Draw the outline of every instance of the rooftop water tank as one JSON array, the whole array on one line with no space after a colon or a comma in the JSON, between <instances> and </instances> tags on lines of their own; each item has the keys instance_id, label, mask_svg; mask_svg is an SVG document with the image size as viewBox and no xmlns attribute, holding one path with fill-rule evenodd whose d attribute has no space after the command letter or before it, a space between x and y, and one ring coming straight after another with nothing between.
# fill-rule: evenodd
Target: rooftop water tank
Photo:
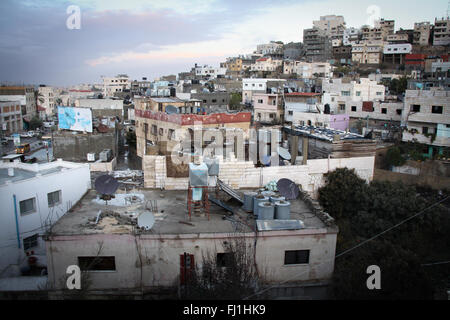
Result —
<instances>
[{"instance_id":1,"label":"rooftop water tank","mask_svg":"<svg viewBox=\"0 0 450 320\"><path fill-rule=\"evenodd\" d=\"M274 219L275 209L275 205L270 202L260 202L258 205L258 220L272 220Z\"/></svg>"},{"instance_id":2,"label":"rooftop water tank","mask_svg":"<svg viewBox=\"0 0 450 320\"><path fill-rule=\"evenodd\" d=\"M243 210L247 212L252 212L253 210L253 205L254 197L258 195L257 194L256 192L248 192L244 193L244 199Z\"/></svg>"},{"instance_id":3,"label":"rooftop water tank","mask_svg":"<svg viewBox=\"0 0 450 320\"><path fill-rule=\"evenodd\" d=\"M275 192L271 191L265 191L261 192L262 195L267 197L269 198L275 196Z\"/></svg>"},{"instance_id":4,"label":"rooftop water tank","mask_svg":"<svg viewBox=\"0 0 450 320\"><path fill-rule=\"evenodd\" d=\"M189 182L192 187L208 186L208 168L206 164L204 163L197 165L193 163L189 163Z\"/></svg>"},{"instance_id":5,"label":"rooftop water tank","mask_svg":"<svg viewBox=\"0 0 450 320\"><path fill-rule=\"evenodd\" d=\"M258 208L259 203L264 202L268 202L269 200L269 198L265 196L261 195L257 195L254 197L253 204L253 214L256 216L258 216L258 214L259 206Z\"/></svg>"},{"instance_id":6,"label":"rooftop water tank","mask_svg":"<svg viewBox=\"0 0 450 320\"><path fill-rule=\"evenodd\" d=\"M275 202L275 219L280 220L290 220L290 206L291 206L290 202L286 201L277 201L279 202Z\"/></svg>"},{"instance_id":7,"label":"rooftop water tank","mask_svg":"<svg viewBox=\"0 0 450 320\"><path fill-rule=\"evenodd\" d=\"M270 202L275 203L280 201L284 201L285 199L285 197L279 195L275 195L270 197Z\"/></svg>"}]
</instances>

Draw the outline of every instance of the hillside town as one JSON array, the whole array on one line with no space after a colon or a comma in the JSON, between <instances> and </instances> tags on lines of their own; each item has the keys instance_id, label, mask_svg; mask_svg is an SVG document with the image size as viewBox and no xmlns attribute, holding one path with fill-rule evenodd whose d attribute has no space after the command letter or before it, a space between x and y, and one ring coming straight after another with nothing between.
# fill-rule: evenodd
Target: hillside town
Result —
<instances>
[{"instance_id":1,"label":"hillside town","mask_svg":"<svg viewBox=\"0 0 450 320\"><path fill-rule=\"evenodd\" d=\"M397 28L394 16L377 19L373 26L349 26L341 14L312 17L311 27L287 44L277 40L256 45L253 52L244 52L213 65L198 62L180 73L134 79L126 73L101 76L93 83L61 87L45 84L3 83L0 87L0 125L1 129L0 198L3 205L0 228L0 299L63 299L204 299L208 297L231 299L328 299L353 298L343 285L338 292L335 286L351 266L340 254L431 206L440 218L435 236L442 249L428 259L419 258L423 264L448 260L450 161L450 17L438 17L433 21L418 21L408 29ZM448 263L430 278L428 298L448 299L450 291ZM392 216L370 220L369 213L389 205ZM237 274L239 287L220 287L223 276L231 280ZM367 267L376 263L368 258L360 277L365 291ZM390 230L398 242L413 231ZM347 187L332 188L335 175L337 183L352 181ZM81 270L81 279L71 280L72 270ZM404 191L395 202L388 199ZM349 231L353 226L360 226L358 233ZM404 257L398 252L385 255ZM209 286L203 282L213 278Z\"/></svg>"}]
</instances>

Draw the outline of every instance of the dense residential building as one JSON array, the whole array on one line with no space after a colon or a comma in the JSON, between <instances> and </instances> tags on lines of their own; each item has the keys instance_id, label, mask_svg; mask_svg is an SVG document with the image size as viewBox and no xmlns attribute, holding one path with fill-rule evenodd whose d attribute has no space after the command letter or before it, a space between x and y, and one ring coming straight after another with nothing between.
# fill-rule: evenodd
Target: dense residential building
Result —
<instances>
[{"instance_id":1,"label":"dense residential building","mask_svg":"<svg viewBox=\"0 0 450 320\"><path fill-rule=\"evenodd\" d=\"M331 15L321 16L319 20L313 21L313 27L317 28L324 31L327 36L333 40L338 39L342 40L344 33L346 24L343 16Z\"/></svg>"},{"instance_id":2,"label":"dense residential building","mask_svg":"<svg viewBox=\"0 0 450 320\"><path fill-rule=\"evenodd\" d=\"M425 46L429 45L432 39L431 37L432 31L432 25L428 22L421 22L419 23L415 23L414 26L414 35L413 44L423 46Z\"/></svg>"},{"instance_id":3,"label":"dense residential building","mask_svg":"<svg viewBox=\"0 0 450 320\"><path fill-rule=\"evenodd\" d=\"M321 62L311 63L300 61L285 61L283 69L283 74L296 74L299 78L304 79L310 79L318 77L329 78L333 76L332 68L330 63L325 62Z\"/></svg>"},{"instance_id":4,"label":"dense residential building","mask_svg":"<svg viewBox=\"0 0 450 320\"><path fill-rule=\"evenodd\" d=\"M326 32L318 28L313 28L309 29L303 29L303 42L305 46L306 52L306 58L308 62L325 62L332 58L332 48L331 37L327 36Z\"/></svg>"},{"instance_id":5,"label":"dense residential building","mask_svg":"<svg viewBox=\"0 0 450 320\"><path fill-rule=\"evenodd\" d=\"M255 53L261 54L264 55L282 55L283 53L283 43L281 42L271 41L270 43L257 45L257 49Z\"/></svg>"},{"instance_id":6,"label":"dense residential building","mask_svg":"<svg viewBox=\"0 0 450 320\"><path fill-rule=\"evenodd\" d=\"M40 86L38 89L38 95L37 100L38 106L45 109L45 116L46 118L56 114L56 105L54 88L53 87L45 86ZM43 102L40 101L42 98Z\"/></svg>"},{"instance_id":7,"label":"dense residential building","mask_svg":"<svg viewBox=\"0 0 450 320\"><path fill-rule=\"evenodd\" d=\"M278 93L253 93L252 102L253 108L253 115L254 121L267 124L279 124L282 122L284 114L283 103L283 96Z\"/></svg>"},{"instance_id":8,"label":"dense residential building","mask_svg":"<svg viewBox=\"0 0 450 320\"><path fill-rule=\"evenodd\" d=\"M400 64L400 65L404 64L406 59L406 55L410 54L412 51L412 45L408 43L404 43L402 44L388 44L384 46L383 52L383 56L384 62L389 63L396 64Z\"/></svg>"},{"instance_id":9,"label":"dense residential building","mask_svg":"<svg viewBox=\"0 0 450 320\"><path fill-rule=\"evenodd\" d=\"M21 269L28 267L30 257L35 257L42 266L46 266L45 260L46 253L45 244L42 238L55 222L77 203L91 186L89 164L78 164L59 160L54 162L42 164L26 164L18 162L0 163L0 197L2 205L2 213L0 227L0 269L1 277L12 277L21 275Z\"/></svg>"},{"instance_id":10,"label":"dense residential building","mask_svg":"<svg viewBox=\"0 0 450 320\"><path fill-rule=\"evenodd\" d=\"M394 20L386 20L382 19L380 20L375 22L375 24L374 28L372 28L368 26L366 26L361 29L362 33L362 40L373 41L387 41L387 37L394 34L395 22Z\"/></svg>"},{"instance_id":11,"label":"dense residential building","mask_svg":"<svg viewBox=\"0 0 450 320\"><path fill-rule=\"evenodd\" d=\"M270 57L263 57L258 59L257 59L255 63L251 65L250 71L257 71L272 72L276 71L281 67L283 63L283 59L273 59Z\"/></svg>"},{"instance_id":12,"label":"dense residential building","mask_svg":"<svg viewBox=\"0 0 450 320\"><path fill-rule=\"evenodd\" d=\"M243 59L239 57L231 57L233 58L228 58L226 64L225 62L225 67L226 67L228 71L235 72L239 72L243 70Z\"/></svg>"},{"instance_id":13,"label":"dense residential building","mask_svg":"<svg viewBox=\"0 0 450 320\"><path fill-rule=\"evenodd\" d=\"M366 40L356 44L352 44L352 61L362 64L372 64L376 65L381 63L383 54L384 42L376 40L372 41L373 40Z\"/></svg>"},{"instance_id":14,"label":"dense residential building","mask_svg":"<svg viewBox=\"0 0 450 320\"><path fill-rule=\"evenodd\" d=\"M194 68L195 70L195 75L196 77L207 78L212 79L225 76L226 74L226 68L218 67L214 67L207 65L199 66L196 64Z\"/></svg>"},{"instance_id":15,"label":"dense residential building","mask_svg":"<svg viewBox=\"0 0 450 320\"><path fill-rule=\"evenodd\" d=\"M344 30L343 37L343 45L345 46L349 46L359 42L359 41L361 37L361 30L353 27L352 27Z\"/></svg>"},{"instance_id":16,"label":"dense residential building","mask_svg":"<svg viewBox=\"0 0 450 320\"><path fill-rule=\"evenodd\" d=\"M37 115L37 108L35 91L33 87L15 86L6 86L4 87L0 87L0 100L5 101L20 101L21 104L23 121L27 123L35 116Z\"/></svg>"},{"instance_id":17,"label":"dense residential building","mask_svg":"<svg viewBox=\"0 0 450 320\"><path fill-rule=\"evenodd\" d=\"M94 117L109 117L113 116L118 117L122 120L124 115L124 107L123 100L119 99L78 99L74 101L76 107L86 108L90 108Z\"/></svg>"},{"instance_id":18,"label":"dense residential building","mask_svg":"<svg viewBox=\"0 0 450 320\"><path fill-rule=\"evenodd\" d=\"M256 78L245 78L242 82L242 104L251 104L252 102L253 93L267 93L268 89L282 87L287 80L282 79L278 79Z\"/></svg>"},{"instance_id":19,"label":"dense residential building","mask_svg":"<svg viewBox=\"0 0 450 320\"><path fill-rule=\"evenodd\" d=\"M434 147L436 147L440 150L444 147L450 147L450 91L446 90L406 90L405 97L403 114L402 115L402 124L405 128L402 137L402 141L414 141Z\"/></svg>"},{"instance_id":20,"label":"dense residential building","mask_svg":"<svg viewBox=\"0 0 450 320\"><path fill-rule=\"evenodd\" d=\"M436 46L446 46L450 44L450 18L446 17L448 18L437 19L437 17L435 20L433 32L434 33L433 38L433 45Z\"/></svg>"},{"instance_id":21,"label":"dense residential building","mask_svg":"<svg viewBox=\"0 0 450 320\"><path fill-rule=\"evenodd\" d=\"M7 135L21 131L23 128L22 114L21 101L0 101L0 126L2 135Z\"/></svg>"},{"instance_id":22,"label":"dense residential building","mask_svg":"<svg viewBox=\"0 0 450 320\"><path fill-rule=\"evenodd\" d=\"M124 74L120 74L115 77L102 77L103 83L103 95L106 97L113 97L116 92L124 92L128 90L131 90L131 82L128 76Z\"/></svg>"}]
</instances>

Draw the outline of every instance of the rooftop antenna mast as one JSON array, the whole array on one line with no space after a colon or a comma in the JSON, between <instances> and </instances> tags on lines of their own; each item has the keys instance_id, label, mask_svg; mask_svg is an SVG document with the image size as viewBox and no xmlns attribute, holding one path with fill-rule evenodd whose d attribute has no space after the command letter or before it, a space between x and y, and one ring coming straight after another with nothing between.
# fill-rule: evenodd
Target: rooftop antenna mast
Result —
<instances>
[{"instance_id":1,"label":"rooftop antenna mast","mask_svg":"<svg viewBox=\"0 0 450 320\"><path fill-rule=\"evenodd\" d=\"M449 18L450 14L450 0L449 0L446 14L447 20Z\"/></svg>"}]
</instances>

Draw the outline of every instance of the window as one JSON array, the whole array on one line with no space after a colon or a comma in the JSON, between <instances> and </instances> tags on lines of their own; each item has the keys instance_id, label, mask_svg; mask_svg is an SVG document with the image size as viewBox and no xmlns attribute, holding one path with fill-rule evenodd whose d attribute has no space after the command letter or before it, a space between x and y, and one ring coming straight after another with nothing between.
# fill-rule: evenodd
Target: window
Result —
<instances>
[{"instance_id":1,"label":"window","mask_svg":"<svg viewBox=\"0 0 450 320\"><path fill-rule=\"evenodd\" d=\"M387 114L387 109L386 108L382 108L381 110L382 114Z\"/></svg>"},{"instance_id":2,"label":"window","mask_svg":"<svg viewBox=\"0 0 450 320\"><path fill-rule=\"evenodd\" d=\"M432 113L437 114L442 114L443 112L443 107L441 106L432 106Z\"/></svg>"},{"instance_id":3,"label":"window","mask_svg":"<svg viewBox=\"0 0 450 320\"><path fill-rule=\"evenodd\" d=\"M300 264L308 264L309 260L310 250L294 250L292 251L285 251L285 258L284 263L285 265Z\"/></svg>"},{"instance_id":4,"label":"window","mask_svg":"<svg viewBox=\"0 0 450 320\"><path fill-rule=\"evenodd\" d=\"M274 114L272 113L269 114L270 119L273 119L274 118Z\"/></svg>"},{"instance_id":5,"label":"window","mask_svg":"<svg viewBox=\"0 0 450 320\"><path fill-rule=\"evenodd\" d=\"M175 138L175 131L173 129L169 129L168 132L168 139L171 140Z\"/></svg>"},{"instance_id":6,"label":"window","mask_svg":"<svg viewBox=\"0 0 450 320\"><path fill-rule=\"evenodd\" d=\"M423 127L422 130L423 135L424 134L428 134L428 129L430 128L426 127Z\"/></svg>"},{"instance_id":7,"label":"window","mask_svg":"<svg viewBox=\"0 0 450 320\"><path fill-rule=\"evenodd\" d=\"M402 109L397 109L396 111L397 115L401 115L402 113Z\"/></svg>"},{"instance_id":8,"label":"window","mask_svg":"<svg viewBox=\"0 0 450 320\"><path fill-rule=\"evenodd\" d=\"M341 91L341 95L344 96L350 96L350 91Z\"/></svg>"},{"instance_id":9,"label":"window","mask_svg":"<svg viewBox=\"0 0 450 320\"><path fill-rule=\"evenodd\" d=\"M258 99L258 104L263 104L263 100L262 99Z\"/></svg>"},{"instance_id":10,"label":"window","mask_svg":"<svg viewBox=\"0 0 450 320\"><path fill-rule=\"evenodd\" d=\"M48 200L48 206L51 207L61 203L61 190L57 190L59 191L52 192L47 194Z\"/></svg>"},{"instance_id":11,"label":"window","mask_svg":"<svg viewBox=\"0 0 450 320\"><path fill-rule=\"evenodd\" d=\"M293 115L293 111L291 110L289 110L288 113L288 115L292 116Z\"/></svg>"},{"instance_id":12,"label":"window","mask_svg":"<svg viewBox=\"0 0 450 320\"><path fill-rule=\"evenodd\" d=\"M156 125L152 125L151 129L151 133L154 135L158 134L157 133L157 126Z\"/></svg>"},{"instance_id":13,"label":"window","mask_svg":"<svg viewBox=\"0 0 450 320\"><path fill-rule=\"evenodd\" d=\"M356 112L357 111L357 107L356 106L352 106L351 109L352 112Z\"/></svg>"},{"instance_id":14,"label":"window","mask_svg":"<svg viewBox=\"0 0 450 320\"><path fill-rule=\"evenodd\" d=\"M115 271L116 269L115 261L115 257L111 256L107 256L101 257L102 256L98 256L96 257L78 257L78 264L81 270L84 271Z\"/></svg>"},{"instance_id":15,"label":"window","mask_svg":"<svg viewBox=\"0 0 450 320\"><path fill-rule=\"evenodd\" d=\"M345 105L344 104L340 104L339 106L341 111L345 111Z\"/></svg>"},{"instance_id":16,"label":"window","mask_svg":"<svg viewBox=\"0 0 450 320\"><path fill-rule=\"evenodd\" d=\"M416 112L420 112L420 105L411 105L411 111Z\"/></svg>"},{"instance_id":17,"label":"window","mask_svg":"<svg viewBox=\"0 0 450 320\"><path fill-rule=\"evenodd\" d=\"M361 91L356 91L356 96L361 96Z\"/></svg>"},{"instance_id":18,"label":"window","mask_svg":"<svg viewBox=\"0 0 450 320\"><path fill-rule=\"evenodd\" d=\"M162 103L158 103L158 111L161 112L163 111L163 107Z\"/></svg>"},{"instance_id":19,"label":"window","mask_svg":"<svg viewBox=\"0 0 450 320\"><path fill-rule=\"evenodd\" d=\"M159 135L162 136L163 136L164 132L164 130L165 129L161 128L159 130Z\"/></svg>"},{"instance_id":20,"label":"window","mask_svg":"<svg viewBox=\"0 0 450 320\"><path fill-rule=\"evenodd\" d=\"M377 97L378 96L381 96L382 94L382 92L376 92Z\"/></svg>"},{"instance_id":21,"label":"window","mask_svg":"<svg viewBox=\"0 0 450 320\"><path fill-rule=\"evenodd\" d=\"M38 234L36 234L34 235L23 239L23 246L24 250L28 250L30 249L38 246Z\"/></svg>"},{"instance_id":22,"label":"window","mask_svg":"<svg viewBox=\"0 0 450 320\"><path fill-rule=\"evenodd\" d=\"M31 199L24 200L19 202L20 208L20 214L23 215L29 214L35 212L36 210L36 202L35 198L29 198Z\"/></svg>"},{"instance_id":23,"label":"window","mask_svg":"<svg viewBox=\"0 0 450 320\"><path fill-rule=\"evenodd\" d=\"M232 253L217 253L217 257L216 264L217 262L217 267L230 267L232 264Z\"/></svg>"},{"instance_id":24,"label":"window","mask_svg":"<svg viewBox=\"0 0 450 320\"><path fill-rule=\"evenodd\" d=\"M212 103L216 103L218 101L216 99L212 99Z\"/></svg>"}]
</instances>

